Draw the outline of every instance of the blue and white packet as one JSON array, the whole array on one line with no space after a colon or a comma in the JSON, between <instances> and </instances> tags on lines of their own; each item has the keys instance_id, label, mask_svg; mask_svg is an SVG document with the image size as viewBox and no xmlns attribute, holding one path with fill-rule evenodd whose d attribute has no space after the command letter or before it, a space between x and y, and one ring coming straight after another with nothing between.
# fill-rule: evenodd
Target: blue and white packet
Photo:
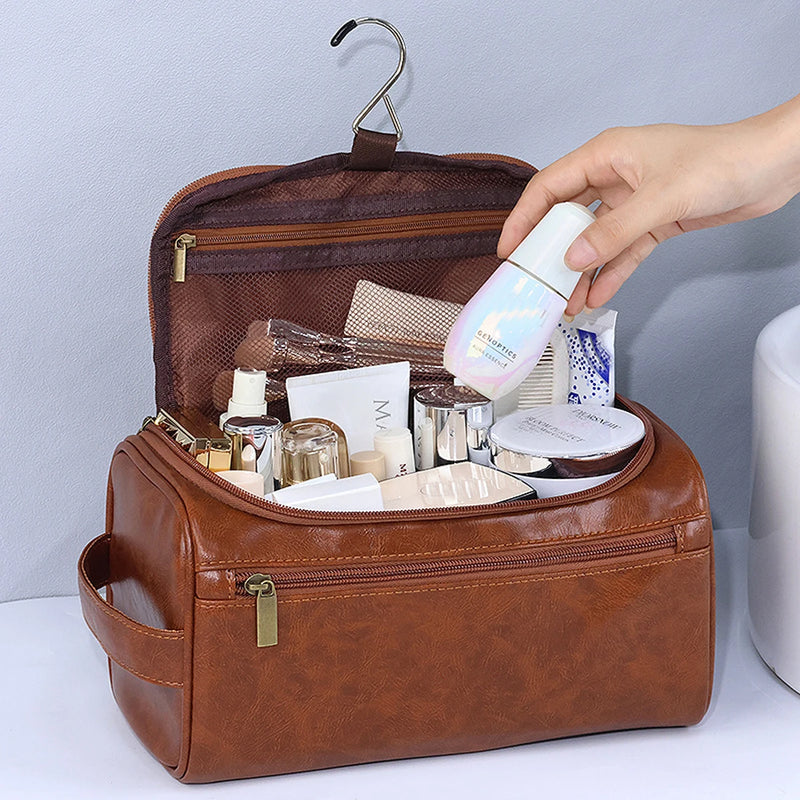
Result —
<instances>
[{"instance_id":1,"label":"blue and white packet","mask_svg":"<svg viewBox=\"0 0 800 800\"><path fill-rule=\"evenodd\" d=\"M615 368L614 345L617 312L605 307L579 313L571 323L562 318L558 328L565 340L569 359L569 385L567 402L574 404L613 405L615 394Z\"/></svg>"}]
</instances>

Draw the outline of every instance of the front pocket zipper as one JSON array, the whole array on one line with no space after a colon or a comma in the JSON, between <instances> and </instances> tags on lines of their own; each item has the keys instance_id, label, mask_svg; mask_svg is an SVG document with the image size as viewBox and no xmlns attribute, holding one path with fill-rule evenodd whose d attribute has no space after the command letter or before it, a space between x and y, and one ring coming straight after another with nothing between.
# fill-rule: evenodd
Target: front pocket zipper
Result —
<instances>
[{"instance_id":1,"label":"front pocket zipper","mask_svg":"<svg viewBox=\"0 0 800 800\"><path fill-rule=\"evenodd\" d=\"M278 611L277 600L277 589L309 589L419 578L437 577L584 563L624 556L637 555L662 551L674 553L677 547L677 536L673 528L639 536L587 544L564 545L511 555L498 555L480 558L458 558L412 563L404 563L357 567L283 572L279 575L250 572L237 573L235 577L235 594L240 595L256 596L256 637L258 648L277 644Z\"/></svg>"},{"instance_id":2,"label":"front pocket zipper","mask_svg":"<svg viewBox=\"0 0 800 800\"><path fill-rule=\"evenodd\" d=\"M389 237L401 238L405 236L470 233L499 230L508 214L509 209L480 212L450 212L326 223L258 226L231 228L211 228L181 233L173 240L173 281L180 283L186 279L188 249L242 249L266 246L293 246L334 243Z\"/></svg>"},{"instance_id":3,"label":"front pocket zipper","mask_svg":"<svg viewBox=\"0 0 800 800\"><path fill-rule=\"evenodd\" d=\"M270 575L256 573L248 577L243 583L243 589L247 594L256 596L256 623L257 647L263 647L277 645L277 598L275 585Z\"/></svg>"}]
</instances>

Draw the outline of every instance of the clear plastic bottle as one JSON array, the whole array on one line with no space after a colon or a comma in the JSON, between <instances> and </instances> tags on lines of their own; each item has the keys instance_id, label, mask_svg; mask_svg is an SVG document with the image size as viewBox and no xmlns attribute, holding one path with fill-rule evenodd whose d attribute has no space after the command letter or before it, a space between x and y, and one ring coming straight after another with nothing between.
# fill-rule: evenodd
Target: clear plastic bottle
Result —
<instances>
[{"instance_id":1,"label":"clear plastic bottle","mask_svg":"<svg viewBox=\"0 0 800 800\"><path fill-rule=\"evenodd\" d=\"M541 356L566 307L568 299L580 277L580 273L569 269L564 262L564 255L571 244L596 218L591 211L580 204L569 202L555 205L484 284L462 310L451 330L445 346L444 361L446 369L464 383L490 399L496 399L513 391L529 374Z\"/></svg>"}]
</instances>

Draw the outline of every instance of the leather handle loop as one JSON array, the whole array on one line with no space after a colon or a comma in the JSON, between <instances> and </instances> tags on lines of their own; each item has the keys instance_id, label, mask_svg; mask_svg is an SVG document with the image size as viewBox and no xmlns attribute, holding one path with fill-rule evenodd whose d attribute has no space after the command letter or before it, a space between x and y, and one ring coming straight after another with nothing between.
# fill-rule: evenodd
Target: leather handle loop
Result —
<instances>
[{"instance_id":1,"label":"leather handle loop","mask_svg":"<svg viewBox=\"0 0 800 800\"><path fill-rule=\"evenodd\" d=\"M183 687L184 631L158 629L141 624L121 612L101 597L98 590L109 583L110 577L109 571L110 535L104 534L91 541L81 554L78 565L79 590L83 616L88 626L109 658L131 673L151 683L173 687Z\"/></svg>"},{"instance_id":2,"label":"leather handle loop","mask_svg":"<svg viewBox=\"0 0 800 800\"><path fill-rule=\"evenodd\" d=\"M360 128L355 135L350 157L349 168L353 170L389 170L392 166L398 141L398 137L394 134L382 133Z\"/></svg>"}]
</instances>

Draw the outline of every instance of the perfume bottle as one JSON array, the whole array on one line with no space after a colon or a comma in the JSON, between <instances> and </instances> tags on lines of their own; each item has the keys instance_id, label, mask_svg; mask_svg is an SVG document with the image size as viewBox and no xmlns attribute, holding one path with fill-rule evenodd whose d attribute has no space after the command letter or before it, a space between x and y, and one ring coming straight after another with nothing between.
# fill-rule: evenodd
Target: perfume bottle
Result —
<instances>
[{"instance_id":1,"label":"perfume bottle","mask_svg":"<svg viewBox=\"0 0 800 800\"><path fill-rule=\"evenodd\" d=\"M291 421L282 428L281 446L280 482L281 488L328 475L344 478L349 476L349 453L344 432L334 423L328 420L310 417Z\"/></svg>"},{"instance_id":2,"label":"perfume bottle","mask_svg":"<svg viewBox=\"0 0 800 800\"><path fill-rule=\"evenodd\" d=\"M555 205L477 292L460 313L447 339L444 354L445 368L465 384L493 400L510 393L527 377L543 353L566 307L568 299L582 274L569 269L564 262L564 255L571 244L596 218L591 211L580 204L569 202Z\"/></svg>"}]
</instances>

